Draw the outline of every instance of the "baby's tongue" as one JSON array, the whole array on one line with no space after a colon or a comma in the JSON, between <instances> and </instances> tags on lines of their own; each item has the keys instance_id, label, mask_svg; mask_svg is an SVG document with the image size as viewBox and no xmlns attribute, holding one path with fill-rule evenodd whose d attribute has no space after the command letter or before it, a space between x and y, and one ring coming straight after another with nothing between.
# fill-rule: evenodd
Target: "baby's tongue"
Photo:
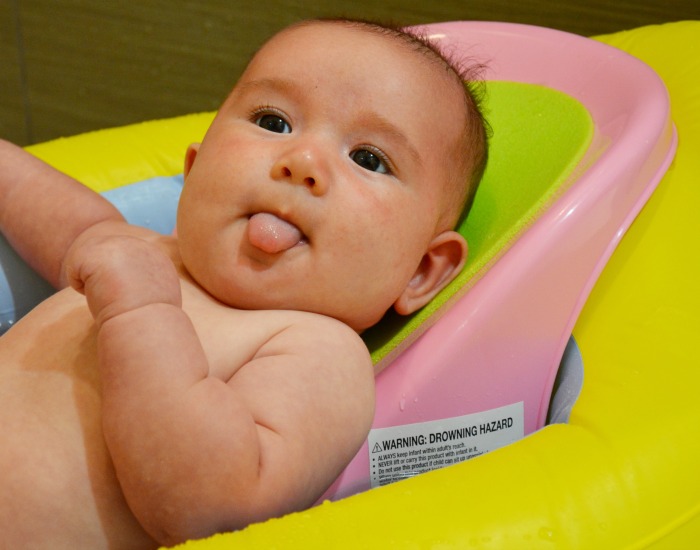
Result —
<instances>
[{"instance_id":1,"label":"baby's tongue","mask_svg":"<svg viewBox=\"0 0 700 550\"><path fill-rule=\"evenodd\" d=\"M267 253L274 254L290 249L301 241L303 236L299 229L294 225L270 213L262 213L251 216L249 220L248 231L248 237L251 244L256 247Z\"/></svg>"}]
</instances>

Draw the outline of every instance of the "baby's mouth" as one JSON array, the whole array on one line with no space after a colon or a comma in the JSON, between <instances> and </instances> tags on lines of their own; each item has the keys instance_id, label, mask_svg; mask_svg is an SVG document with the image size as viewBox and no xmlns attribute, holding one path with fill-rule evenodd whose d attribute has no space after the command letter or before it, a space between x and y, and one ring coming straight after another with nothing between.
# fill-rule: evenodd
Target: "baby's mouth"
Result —
<instances>
[{"instance_id":1,"label":"baby's mouth","mask_svg":"<svg viewBox=\"0 0 700 550\"><path fill-rule=\"evenodd\" d=\"M296 225L273 214L268 212L262 212L250 216L247 231L249 242L255 247L269 254L276 254L290 249L298 245L306 242L306 237Z\"/></svg>"}]
</instances>

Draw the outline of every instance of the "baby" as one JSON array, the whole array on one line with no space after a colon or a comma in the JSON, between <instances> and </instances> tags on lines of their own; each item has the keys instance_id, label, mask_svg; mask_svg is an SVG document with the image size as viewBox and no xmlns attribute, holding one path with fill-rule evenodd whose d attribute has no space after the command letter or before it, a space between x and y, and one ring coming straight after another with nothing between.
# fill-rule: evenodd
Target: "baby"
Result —
<instances>
[{"instance_id":1,"label":"baby","mask_svg":"<svg viewBox=\"0 0 700 550\"><path fill-rule=\"evenodd\" d=\"M336 478L364 441L373 417L373 368L359 333L377 322L390 307L405 315L423 306L460 271L468 246L453 227L473 195L486 158L485 130L474 99L455 69L424 42L403 32L368 23L332 20L300 23L274 36L254 56L200 144L189 147L185 161L185 184L178 210L176 238L129 225L102 197L10 144L0 142L0 230L22 256L61 291L39 305L0 339L0 531L7 547L96 548L146 548L202 537L310 506Z\"/></svg>"}]
</instances>

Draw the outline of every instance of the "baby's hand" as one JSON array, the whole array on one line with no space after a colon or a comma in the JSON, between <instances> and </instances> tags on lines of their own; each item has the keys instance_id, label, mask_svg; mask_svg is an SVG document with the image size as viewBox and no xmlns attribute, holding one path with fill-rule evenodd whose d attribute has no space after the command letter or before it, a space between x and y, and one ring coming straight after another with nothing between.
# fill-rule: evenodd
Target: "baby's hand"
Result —
<instances>
[{"instance_id":1,"label":"baby's hand","mask_svg":"<svg viewBox=\"0 0 700 550\"><path fill-rule=\"evenodd\" d=\"M69 283L73 288L86 296L89 308L99 327L108 320L118 315L150 304L163 303L181 306L180 282L176 270L169 257L155 245L137 237L125 236L92 237L70 250L65 261L65 273Z\"/></svg>"}]
</instances>

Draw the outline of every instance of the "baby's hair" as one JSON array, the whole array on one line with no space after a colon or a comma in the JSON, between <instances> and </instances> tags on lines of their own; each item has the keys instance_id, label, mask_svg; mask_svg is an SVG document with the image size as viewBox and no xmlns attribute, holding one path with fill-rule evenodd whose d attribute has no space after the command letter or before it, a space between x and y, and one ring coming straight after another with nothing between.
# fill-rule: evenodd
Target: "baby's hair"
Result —
<instances>
[{"instance_id":1,"label":"baby's hair","mask_svg":"<svg viewBox=\"0 0 700 550\"><path fill-rule=\"evenodd\" d=\"M461 138L461 150L463 154L458 158L459 165L450 187L452 198L449 204L454 205L454 219L459 226L466 217L472 205L476 191L485 169L488 157L488 138L490 130L482 112L481 105L483 95L481 75L485 66L465 57L457 57L456 52L446 52L430 39L420 27L405 27L368 20L339 18L321 18L300 22L296 26L318 22L342 24L402 41L416 51L425 55L428 59L441 65L462 90L466 114L465 126Z\"/></svg>"},{"instance_id":2,"label":"baby's hair","mask_svg":"<svg viewBox=\"0 0 700 550\"><path fill-rule=\"evenodd\" d=\"M455 204L459 204L459 216L457 225L461 224L469 212L488 160L488 138L491 131L482 111L483 89L482 74L486 65L474 61L466 57L458 57L455 51L449 55L429 38L420 27L399 29L405 36L410 37L425 48L443 63L448 73L458 81L463 92L467 116L462 136L462 156L454 187L456 193Z\"/></svg>"}]
</instances>

